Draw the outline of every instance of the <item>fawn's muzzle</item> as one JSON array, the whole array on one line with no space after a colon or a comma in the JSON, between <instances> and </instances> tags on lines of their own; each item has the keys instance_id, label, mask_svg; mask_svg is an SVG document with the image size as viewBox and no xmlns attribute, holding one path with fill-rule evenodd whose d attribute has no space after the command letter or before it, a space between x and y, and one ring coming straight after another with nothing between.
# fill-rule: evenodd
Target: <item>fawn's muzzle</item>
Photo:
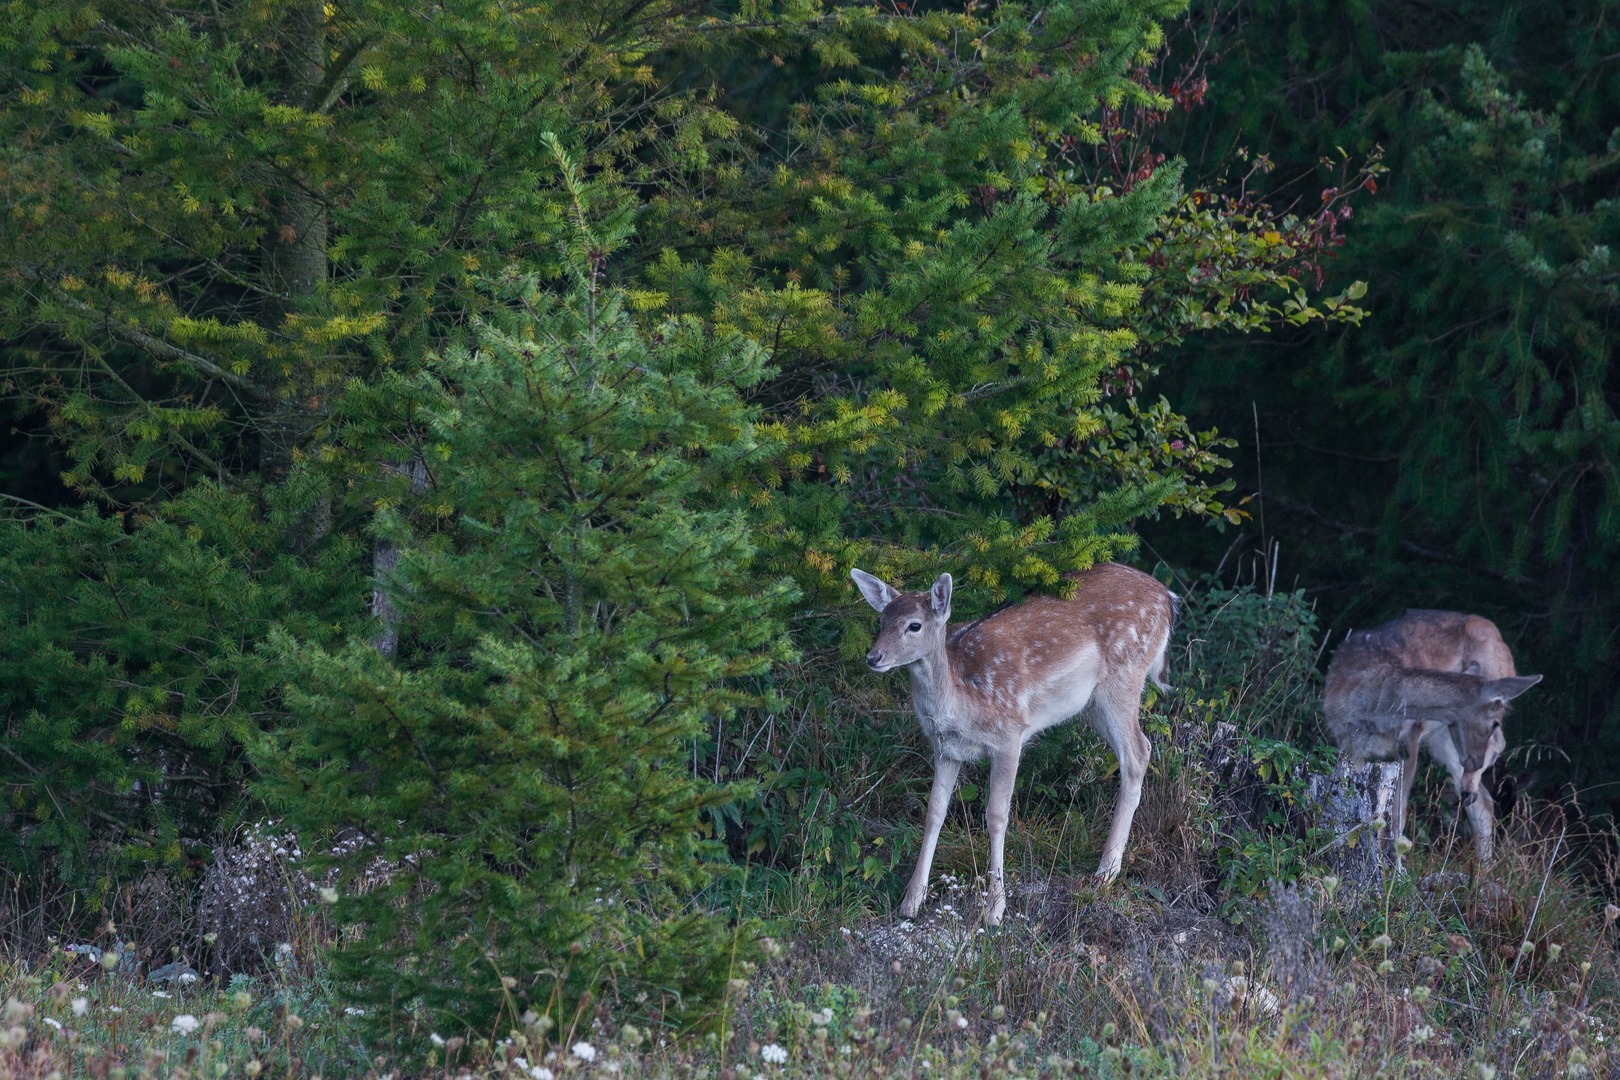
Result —
<instances>
[{"instance_id":1,"label":"fawn's muzzle","mask_svg":"<svg viewBox=\"0 0 1620 1080\"><path fill-rule=\"evenodd\" d=\"M866 660L869 666L874 669L882 667L884 662L885 654L882 650L874 648L867 653Z\"/></svg>"}]
</instances>

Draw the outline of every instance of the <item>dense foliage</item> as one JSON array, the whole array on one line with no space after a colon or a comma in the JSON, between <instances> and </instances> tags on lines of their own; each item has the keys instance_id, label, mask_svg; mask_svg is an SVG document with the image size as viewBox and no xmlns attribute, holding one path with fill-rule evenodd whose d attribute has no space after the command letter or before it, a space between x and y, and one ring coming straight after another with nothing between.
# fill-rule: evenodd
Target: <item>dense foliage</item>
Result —
<instances>
[{"instance_id":1,"label":"dense foliage","mask_svg":"<svg viewBox=\"0 0 1620 1080\"><path fill-rule=\"evenodd\" d=\"M1620 655L1613 631L1620 535L1614 317L1620 297L1610 252L1619 237L1615 127L1620 121L1613 4L1575 2L1513 6L1390 3L1335 7L1270 1L1206 6L1192 17L1176 49L1221 56L1209 70L1208 105L1174 126L1165 148L1193 155L1194 170L1237 174L1262 151L1274 167L1249 181L1274 201L1330 199L1336 179L1317 161L1382 145L1390 172L1377 196L1361 204L1328 271L1338 280L1366 279L1371 317L1355 328L1303 329L1268 340L1190 341L1170 365L1172 396L1202 422L1245 437L1238 466L1244 491L1263 491L1265 512L1246 529L1257 556L1237 555L1245 580L1277 572L1269 551L1280 540L1280 585L1297 580L1323 601L1323 622L1339 630L1371 625L1413 606L1479 611L1498 621L1525 670L1546 672L1550 679L1514 711L1508 770L1532 780L1543 798L1574 791L1589 809L1609 808L1620 751ZM1219 559L1231 540L1182 532L1153 536L1166 554L1199 565Z\"/></svg>"},{"instance_id":2,"label":"dense foliage","mask_svg":"<svg viewBox=\"0 0 1620 1080\"><path fill-rule=\"evenodd\" d=\"M683 769L683 752L708 716L726 717L741 697L725 687L786 653L777 616L790 594L784 586L750 586L748 521L738 509L695 510L695 497L773 449L756 434L757 411L738 397L763 376L763 351L744 338L714 339L693 321L665 323L652 344L612 301L584 290L556 303L523 278L506 286L514 310L478 327L474 342L433 359L411 389L434 517L416 530L390 511L377 528L401 547L393 598L400 638L389 651L359 639L329 650L281 631L274 638L294 720L265 741L254 755L268 777L259 790L305 835L339 838L340 850L317 861L339 866L337 919L367 928L334 952L334 968L387 1031L396 1003L417 1001L458 1028L489 1031L531 1009L554 1014L609 978L623 996L646 992L671 1017L708 1012L721 996L736 958L720 927L696 912L674 915L709 873L696 837L700 813L734 794ZM372 887L378 858L390 868Z\"/></svg>"},{"instance_id":3,"label":"dense foliage","mask_svg":"<svg viewBox=\"0 0 1620 1080\"><path fill-rule=\"evenodd\" d=\"M702 910L671 923L677 893L706 879L722 851L699 844L693 825L704 814L732 857L808 862L820 794L793 836L764 808L799 743L772 741L735 771L763 781L729 788L713 749L734 706L772 725L795 677L826 690L839 658L864 651L870 622L845 576L855 561L894 580L951 569L968 615L1135 546L1134 521L1160 513L1240 526L1249 512L1229 497L1221 435L1197 431L1151 388L1161 350L1195 333L1356 324L1359 281L1317 291L1353 194L1376 187L1376 153L1337 162L1338 192L1304 215L1190 184L1153 141L1203 91L1158 75L1175 0L925 9L783 4L502 5L114 0L95 9L51 1L0 10L1 328L6 399L18 429L3 477L46 459L0 525L10 642L47 659L3 668L6 867L84 882L134 860L191 873L233 826L232 807L291 814L312 850L340 848L345 983L385 1030L405 1007L463 1025L548 1002L572 1008L606 978L674 1013L711 1007L723 982L718 921Z\"/></svg>"},{"instance_id":4,"label":"dense foliage","mask_svg":"<svg viewBox=\"0 0 1620 1080\"><path fill-rule=\"evenodd\" d=\"M315 644L332 640L322 615L363 604L364 576L354 573L352 546L332 544L318 558L294 558L284 550L290 514L204 482L132 522L88 508L10 524L0 562L0 703L9 724L5 733L8 827L0 831L4 864L34 881L55 876L101 903L119 881L146 864L195 869L197 839L234 826L243 807L246 767L239 750L242 739L275 720L277 671L260 649L274 625Z\"/></svg>"}]
</instances>

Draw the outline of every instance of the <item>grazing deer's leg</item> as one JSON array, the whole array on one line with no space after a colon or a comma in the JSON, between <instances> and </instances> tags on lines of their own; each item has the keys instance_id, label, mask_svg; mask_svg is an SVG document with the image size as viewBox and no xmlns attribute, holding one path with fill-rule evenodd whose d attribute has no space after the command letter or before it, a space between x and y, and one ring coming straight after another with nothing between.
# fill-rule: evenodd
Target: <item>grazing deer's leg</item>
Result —
<instances>
[{"instance_id":1,"label":"grazing deer's leg","mask_svg":"<svg viewBox=\"0 0 1620 1080\"><path fill-rule=\"evenodd\" d=\"M1406 740L1400 793L1395 809L1396 817L1394 822L1396 838L1405 836L1406 813L1416 773L1420 746L1426 731L1425 725L1420 723L1412 726Z\"/></svg>"},{"instance_id":2,"label":"grazing deer's leg","mask_svg":"<svg viewBox=\"0 0 1620 1080\"><path fill-rule=\"evenodd\" d=\"M1450 773L1454 789L1462 803L1472 829L1479 858L1483 861L1491 859L1494 849L1494 803L1482 783L1482 770L1469 773L1458 755L1455 744L1444 726L1438 726L1424 744L1429 751Z\"/></svg>"},{"instance_id":3,"label":"grazing deer's leg","mask_svg":"<svg viewBox=\"0 0 1620 1080\"><path fill-rule=\"evenodd\" d=\"M992 755L987 800L987 826L990 842L989 879L989 897L985 918L990 926L1000 925L1005 908L1004 863L1005 837L1009 821L1015 779L1021 753L1021 745L1015 740L1010 749L1004 748Z\"/></svg>"},{"instance_id":4,"label":"grazing deer's leg","mask_svg":"<svg viewBox=\"0 0 1620 1080\"><path fill-rule=\"evenodd\" d=\"M1494 802L1482 783L1482 773L1475 773L1464 780L1471 781L1471 788L1461 792L1469 820L1475 835L1476 848L1481 862L1490 860L1494 852L1494 831L1495 827ZM1472 799L1467 798L1471 793Z\"/></svg>"},{"instance_id":5,"label":"grazing deer's leg","mask_svg":"<svg viewBox=\"0 0 1620 1080\"><path fill-rule=\"evenodd\" d=\"M1094 724L1115 753L1119 764L1120 789L1114 817L1096 875L1106 881L1119 874L1134 814L1139 804L1151 754L1151 745L1140 729L1138 719L1144 680L1140 677L1121 683L1103 683L1097 687L1092 700L1092 716Z\"/></svg>"},{"instance_id":6,"label":"grazing deer's leg","mask_svg":"<svg viewBox=\"0 0 1620 1080\"><path fill-rule=\"evenodd\" d=\"M961 762L938 756L936 760L936 770L926 810L924 836L915 869L900 906L900 914L907 919L916 916L927 896L929 875L939 836L961 767Z\"/></svg>"}]
</instances>

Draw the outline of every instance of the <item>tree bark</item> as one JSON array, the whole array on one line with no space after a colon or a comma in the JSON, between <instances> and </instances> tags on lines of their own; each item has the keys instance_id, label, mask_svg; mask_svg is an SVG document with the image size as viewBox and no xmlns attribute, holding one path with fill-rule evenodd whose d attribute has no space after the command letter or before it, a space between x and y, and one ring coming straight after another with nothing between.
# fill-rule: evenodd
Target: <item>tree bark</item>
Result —
<instances>
[{"instance_id":1,"label":"tree bark","mask_svg":"<svg viewBox=\"0 0 1620 1080\"><path fill-rule=\"evenodd\" d=\"M274 335L285 330L289 316L308 310L327 280L328 225L326 207L315 178L291 168L282 175L281 190L275 204L275 222L267 252L268 299L264 305L263 322ZM265 481L282 483L290 470L294 451L312 433L316 412L309 406L307 380L297 361L260 421L260 472ZM313 2L296 7L288 16L284 37L284 55L287 63L284 97L287 104L310 109L325 80L326 22L323 2Z\"/></svg>"},{"instance_id":2,"label":"tree bark","mask_svg":"<svg viewBox=\"0 0 1620 1080\"><path fill-rule=\"evenodd\" d=\"M1341 879L1344 888L1356 891L1381 888L1386 870L1400 868L1394 842L1398 832L1395 821L1402 780L1401 762L1373 762L1358 767L1342 763L1330 774L1309 776L1306 789L1317 827L1329 831L1333 836L1321 853Z\"/></svg>"},{"instance_id":3,"label":"tree bark","mask_svg":"<svg viewBox=\"0 0 1620 1080\"><path fill-rule=\"evenodd\" d=\"M369 643L380 655L391 658L396 652L399 636L398 626L400 614L388 591L399 561L400 549L393 541L379 538L375 543L373 557L373 589L371 610L380 625ZM425 491L427 475L424 459L418 457L400 465L389 465L389 469L403 473L409 477L411 494L418 495Z\"/></svg>"}]
</instances>

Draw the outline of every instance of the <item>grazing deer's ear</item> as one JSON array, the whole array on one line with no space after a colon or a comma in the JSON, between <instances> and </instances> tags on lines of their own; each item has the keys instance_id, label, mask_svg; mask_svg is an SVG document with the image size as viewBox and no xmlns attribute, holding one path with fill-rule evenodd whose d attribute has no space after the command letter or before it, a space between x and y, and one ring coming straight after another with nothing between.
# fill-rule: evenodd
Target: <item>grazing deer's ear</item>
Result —
<instances>
[{"instance_id":1,"label":"grazing deer's ear","mask_svg":"<svg viewBox=\"0 0 1620 1080\"><path fill-rule=\"evenodd\" d=\"M1541 681L1543 676L1539 675L1510 677L1485 682L1480 689L1482 700L1507 702L1517 697Z\"/></svg>"},{"instance_id":2,"label":"grazing deer's ear","mask_svg":"<svg viewBox=\"0 0 1620 1080\"><path fill-rule=\"evenodd\" d=\"M953 579L949 573L943 573L935 581L930 591L930 597L932 609L936 615L943 617L948 615L950 611L953 588Z\"/></svg>"},{"instance_id":3,"label":"grazing deer's ear","mask_svg":"<svg viewBox=\"0 0 1620 1080\"><path fill-rule=\"evenodd\" d=\"M868 604L880 613L898 596L899 592L887 583L878 578L859 569L851 569L851 578Z\"/></svg>"}]
</instances>

